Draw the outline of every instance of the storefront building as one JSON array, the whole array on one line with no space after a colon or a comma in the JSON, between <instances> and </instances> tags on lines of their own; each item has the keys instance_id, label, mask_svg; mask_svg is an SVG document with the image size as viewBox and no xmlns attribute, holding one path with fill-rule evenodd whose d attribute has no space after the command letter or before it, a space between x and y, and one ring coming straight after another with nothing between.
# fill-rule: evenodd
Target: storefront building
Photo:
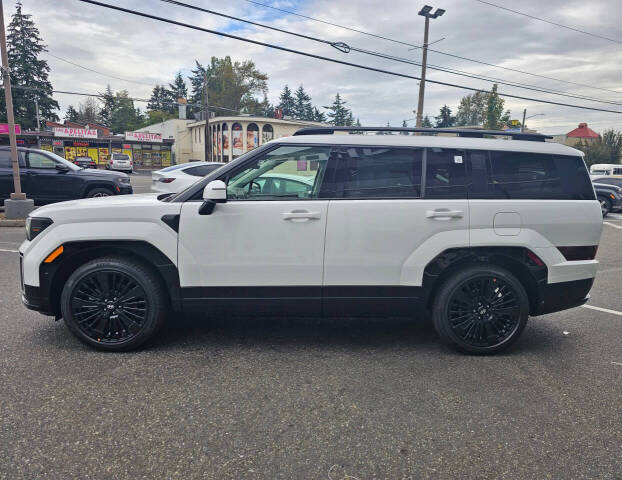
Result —
<instances>
[{"instance_id":1,"label":"storefront building","mask_svg":"<svg viewBox=\"0 0 622 480\"><path fill-rule=\"evenodd\" d=\"M54 126L52 131L32 132L23 132L16 137L18 146L41 149L52 152L71 161L78 157L91 157L100 168L105 168L106 163L110 160L111 153L124 153L130 155L134 163L134 168L157 169L171 165L171 153L174 140L170 139L164 139L160 136L141 132L127 132L123 135L101 135L101 130L93 128L77 128L62 126ZM0 133L0 144L8 145L8 134Z\"/></svg>"}]
</instances>

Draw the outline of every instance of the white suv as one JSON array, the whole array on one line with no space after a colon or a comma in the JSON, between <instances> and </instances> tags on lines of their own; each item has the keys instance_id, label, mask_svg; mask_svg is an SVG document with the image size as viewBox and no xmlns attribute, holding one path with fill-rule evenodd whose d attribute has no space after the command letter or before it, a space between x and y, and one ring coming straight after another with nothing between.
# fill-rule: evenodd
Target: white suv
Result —
<instances>
[{"instance_id":1,"label":"white suv","mask_svg":"<svg viewBox=\"0 0 622 480\"><path fill-rule=\"evenodd\" d=\"M294 137L276 139L224 166L180 193L77 200L39 208L28 218L27 239L21 246L23 301L27 307L60 318L83 343L105 350L129 350L153 338L170 311L270 315L353 316L412 315L429 313L442 340L467 353L493 353L508 347L521 334L528 318L586 303L599 264L595 259L602 228L601 210L580 151L560 144L545 143L542 135L512 134L512 140L482 138L492 132L456 131L457 136L409 135L340 135L321 128L300 130ZM298 188L273 178L304 177L307 188Z\"/></svg>"}]
</instances>

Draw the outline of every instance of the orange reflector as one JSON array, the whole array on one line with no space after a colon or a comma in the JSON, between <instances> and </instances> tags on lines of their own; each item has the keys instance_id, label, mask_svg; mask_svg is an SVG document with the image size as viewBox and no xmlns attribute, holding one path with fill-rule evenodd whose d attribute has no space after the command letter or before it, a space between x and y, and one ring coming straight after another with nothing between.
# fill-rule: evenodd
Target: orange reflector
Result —
<instances>
[{"instance_id":1,"label":"orange reflector","mask_svg":"<svg viewBox=\"0 0 622 480\"><path fill-rule=\"evenodd\" d=\"M50 254L44 261L44 263L52 263L57 257L63 253L64 249L65 248L61 245Z\"/></svg>"}]
</instances>

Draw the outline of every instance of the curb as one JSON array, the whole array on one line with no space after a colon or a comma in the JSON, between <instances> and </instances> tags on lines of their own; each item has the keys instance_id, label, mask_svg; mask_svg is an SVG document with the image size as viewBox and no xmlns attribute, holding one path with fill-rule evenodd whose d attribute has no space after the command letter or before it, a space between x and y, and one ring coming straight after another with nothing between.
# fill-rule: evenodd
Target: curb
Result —
<instances>
[{"instance_id":1,"label":"curb","mask_svg":"<svg viewBox=\"0 0 622 480\"><path fill-rule=\"evenodd\" d=\"M8 219L0 218L0 228L3 227L24 227L25 225L25 219Z\"/></svg>"}]
</instances>

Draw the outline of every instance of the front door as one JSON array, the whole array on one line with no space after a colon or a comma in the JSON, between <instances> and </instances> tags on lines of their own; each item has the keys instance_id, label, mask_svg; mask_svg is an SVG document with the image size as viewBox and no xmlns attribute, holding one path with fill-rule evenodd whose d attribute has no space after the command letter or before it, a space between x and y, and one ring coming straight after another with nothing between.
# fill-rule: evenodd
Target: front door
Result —
<instances>
[{"instance_id":1,"label":"front door","mask_svg":"<svg viewBox=\"0 0 622 480\"><path fill-rule=\"evenodd\" d=\"M37 204L55 202L77 198L80 196L80 178L76 177L74 170L60 171L56 168L59 162L44 153L30 151L26 153L27 168L26 171L28 180L25 191L28 197L34 199Z\"/></svg>"},{"instance_id":2,"label":"front door","mask_svg":"<svg viewBox=\"0 0 622 480\"><path fill-rule=\"evenodd\" d=\"M344 147L339 154L336 181L336 198L329 205L326 237L324 279L324 312L328 315L355 314L413 314L419 306L424 268L431 260L447 248L469 246L469 214L466 187L465 162L462 151L432 148Z\"/></svg>"},{"instance_id":3,"label":"front door","mask_svg":"<svg viewBox=\"0 0 622 480\"><path fill-rule=\"evenodd\" d=\"M217 205L210 215L200 215L201 201L188 201L182 207L179 230L178 266L185 308L193 310L217 310L255 314L291 313L316 315L321 313L321 294L324 247L328 201L319 197L328 163L330 147L280 146L227 173L221 180L227 182L228 201ZM298 178L309 189L281 189L267 188L266 177L271 179L270 185L279 177L289 180Z\"/></svg>"}]
</instances>

